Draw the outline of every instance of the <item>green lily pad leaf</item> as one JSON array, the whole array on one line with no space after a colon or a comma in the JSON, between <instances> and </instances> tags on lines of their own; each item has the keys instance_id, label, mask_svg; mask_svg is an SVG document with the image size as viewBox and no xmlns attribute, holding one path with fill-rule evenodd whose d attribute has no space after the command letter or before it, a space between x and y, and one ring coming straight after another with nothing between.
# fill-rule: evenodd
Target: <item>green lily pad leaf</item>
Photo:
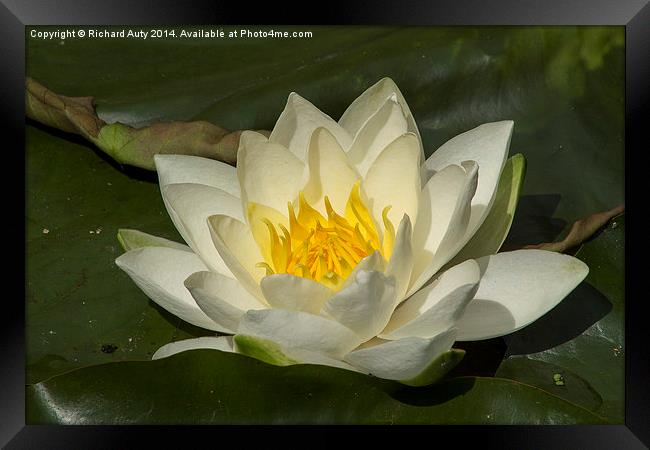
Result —
<instances>
[{"instance_id":1,"label":"green lily pad leaf","mask_svg":"<svg viewBox=\"0 0 650 450\"><path fill-rule=\"evenodd\" d=\"M238 353L260 360L269 364L280 366L284 366L301 363L299 361L291 358L284 353L280 345L272 341L257 337L245 335L236 335L234 338L235 348Z\"/></svg>"},{"instance_id":2,"label":"green lily pad leaf","mask_svg":"<svg viewBox=\"0 0 650 450\"><path fill-rule=\"evenodd\" d=\"M575 255L589 266L590 271L586 279L590 289L583 289L581 295L593 297L582 298L569 296L564 302L579 302L587 307L590 300L608 303L609 307L608 313L575 338L543 351L525 354L526 347L536 340L543 339L544 334L556 334L576 320L570 315L561 317L555 316L553 323L547 324L548 330L538 329L513 335L509 343L509 351L514 350L517 356L511 356L502 363L495 375L525 382L540 387L586 407L614 422L622 423L624 419L624 279L623 275L625 223L625 214L614 218L600 234L584 244ZM549 379L555 373L562 373L565 380L565 386L555 388L549 385ZM574 314L584 315L592 311L575 311ZM594 392L602 399L596 402Z\"/></svg>"},{"instance_id":3,"label":"green lily pad leaf","mask_svg":"<svg viewBox=\"0 0 650 450\"><path fill-rule=\"evenodd\" d=\"M419 374L415 377L407 380L400 380L401 383L410 386L418 387L433 384L440 380L462 360L465 354L465 351L461 349L452 349L440 355L435 359Z\"/></svg>"},{"instance_id":4,"label":"green lily pad leaf","mask_svg":"<svg viewBox=\"0 0 650 450\"><path fill-rule=\"evenodd\" d=\"M602 404L602 399L590 384L572 371L545 362L527 358L523 356L514 356L505 360L499 368L497 376L503 378L514 379L532 385L593 411L597 410Z\"/></svg>"},{"instance_id":5,"label":"green lily pad leaf","mask_svg":"<svg viewBox=\"0 0 650 450\"><path fill-rule=\"evenodd\" d=\"M414 388L337 368L312 365L273 366L241 355L211 350L192 350L154 361L110 363L77 370L27 387L27 424L333 424L415 424L448 423L541 424L602 423L603 419L587 410L534 387L510 380L472 377L450 379L426 388Z\"/></svg>"},{"instance_id":6,"label":"green lily pad leaf","mask_svg":"<svg viewBox=\"0 0 650 450\"><path fill-rule=\"evenodd\" d=\"M160 237L145 233L141 231L132 229L119 229L117 235L118 241L125 252L139 248L146 247L166 247L186 251L192 251L189 247L183 244Z\"/></svg>"},{"instance_id":7,"label":"green lily pad leaf","mask_svg":"<svg viewBox=\"0 0 650 450\"><path fill-rule=\"evenodd\" d=\"M451 267L468 259L474 259L482 256L494 254L498 251L508 235L514 216L526 171L526 158L521 154L515 154L507 160L499 180L493 206L485 220L474 235L458 254L446 267Z\"/></svg>"}]
</instances>

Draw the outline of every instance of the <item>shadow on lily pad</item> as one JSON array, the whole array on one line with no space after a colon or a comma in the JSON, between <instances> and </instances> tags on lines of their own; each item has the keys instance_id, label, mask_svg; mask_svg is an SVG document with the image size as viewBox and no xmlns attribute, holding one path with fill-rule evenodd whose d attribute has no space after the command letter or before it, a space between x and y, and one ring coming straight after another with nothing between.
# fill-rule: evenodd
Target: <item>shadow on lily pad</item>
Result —
<instances>
[{"instance_id":1,"label":"shadow on lily pad","mask_svg":"<svg viewBox=\"0 0 650 450\"><path fill-rule=\"evenodd\" d=\"M402 403L414 406L430 406L443 404L470 391L475 383L475 379L471 378L457 378L455 383L444 383L444 381L432 385L421 387L411 387L403 385L404 386L389 393L392 398Z\"/></svg>"},{"instance_id":2,"label":"shadow on lily pad","mask_svg":"<svg viewBox=\"0 0 650 450\"><path fill-rule=\"evenodd\" d=\"M163 308L151 300L149 300L150 306L158 311L163 318L172 326L177 330L176 335L173 341L177 340L181 337L185 339L219 335L224 334L222 333L216 332L193 325L174 315ZM162 342L161 346L168 342Z\"/></svg>"},{"instance_id":3,"label":"shadow on lily pad","mask_svg":"<svg viewBox=\"0 0 650 450\"><path fill-rule=\"evenodd\" d=\"M117 171L121 172L129 178L149 183L158 183L158 177L157 172L128 165L122 165L81 136L76 134L65 132L52 127L49 127L29 118L26 118L26 124L55 137L72 143L86 147L100 158L104 162L111 166Z\"/></svg>"},{"instance_id":4,"label":"shadow on lily pad","mask_svg":"<svg viewBox=\"0 0 650 450\"><path fill-rule=\"evenodd\" d=\"M502 246L501 251L508 251L532 244L536 244L544 242L553 242L567 225L567 221L552 217L555 212L561 199L560 194L543 194L541 195L522 195L519 200L512 225L507 238Z\"/></svg>"},{"instance_id":5,"label":"shadow on lily pad","mask_svg":"<svg viewBox=\"0 0 650 450\"><path fill-rule=\"evenodd\" d=\"M464 359L453 369L448 373L446 378L469 376L493 377L498 369L504 357L507 347L502 337L477 341L458 341L454 343L454 348L464 349L466 353Z\"/></svg>"},{"instance_id":6,"label":"shadow on lily pad","mask_svg":"<svg viewBox=\"0 0 650 450\"><path fill-rule=\"evenodd\" d=\"M573 339L580 335L587 329L604 317L612 310L612 305L608 299L590 284L583 282L552 310L528 326L504 338L508 346L506 356L527 354L540 352L557 346Z\"/></svg>"}]
</instances>

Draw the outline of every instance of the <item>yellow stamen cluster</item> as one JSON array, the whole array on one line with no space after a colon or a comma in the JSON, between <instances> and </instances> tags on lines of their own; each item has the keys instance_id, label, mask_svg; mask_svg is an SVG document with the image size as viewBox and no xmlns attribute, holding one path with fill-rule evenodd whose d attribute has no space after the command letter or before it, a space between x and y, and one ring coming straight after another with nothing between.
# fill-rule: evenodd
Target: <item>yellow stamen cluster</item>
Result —
<instances>
[{"instance_id":1,"label":"yellow stamen cluster","mask_svg":"<svg viewBox=\"0 0 650 450\"><path fill-rule=\"evenodd\" d=\"M288 228L281 223L274 223L266 217L256 218L264 223L267 232L266 236L256 236L257 243L268 244L261 250L266 259L257 266L266 269L266 274L285 273L315 280L333 289L338 289L356 266L363 258L378 250L386 260L390 257L395 236L394 227L386 215L390 207L385 208L382 215L385 229L382 240L371 215L360 197L360 186L357 182L353 187L349 196L344 216L337 214L334 210L328 197L324 198L327 219L309 204L301 192L299 196L297 217L293 203L288 202ZM253 226L253 230L261 228Z\"/></svg>"}]
</instances>

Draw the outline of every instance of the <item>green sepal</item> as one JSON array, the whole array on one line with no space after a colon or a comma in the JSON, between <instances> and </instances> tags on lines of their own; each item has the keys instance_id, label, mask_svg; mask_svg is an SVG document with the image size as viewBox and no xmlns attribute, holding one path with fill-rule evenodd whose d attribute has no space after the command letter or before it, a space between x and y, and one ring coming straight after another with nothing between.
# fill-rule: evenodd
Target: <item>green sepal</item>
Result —
<instances>
[{"instance_id":1,"label":"green sepal","mask_svg":"<svg viewBox=\"0 0 650 450\"><path fill-rule=\"evenodd\" d=\"M284 353L280 345L272 341L266 339L245 335L234 335L234 341L235 349L237 353L251 357L276 366L286 366L301 363L299 361L289 357Z\"/></svg>"},{"instance_id":2,"label":"green sepal","mask_svg":"<svg viewBox=\"0 0 650 450\"><path fill-rule=\"evenodd\" d=\"M191 251L187 246L170 240L145 233L141 231L132 229L118 229L117 238L122 248L126 252L136 249L146 247L166 247L186 251Z\"/></svg>"},{"instance_id":3,"label":"green sepal","mask_svg":"<svg viewBox=\"0 0 650 450\"><path fill-rule=\"evenodd\" d=\"M410 386L417 387L430 385L439 381L462 360L465 355L465 350L452 348L448 351L440 355L435 359L421 372L416 376L407 380L399 380L400 383Z\"/></svg>"},{"instance_id":4,"label":"green sepal","mask_svg":"<svg viewBox=\"0 0 650 450\"><path fill-rule=\"evenodd\" d=\"M466 260L497 253L507 236L511 226L517 206L526 171L526 160L523 154L518 153L509 158L506 162L501 174L495 195L495 199L489 213L483 223L463 248L445 267L451 267Z\"/></svg>"}]
</instances>

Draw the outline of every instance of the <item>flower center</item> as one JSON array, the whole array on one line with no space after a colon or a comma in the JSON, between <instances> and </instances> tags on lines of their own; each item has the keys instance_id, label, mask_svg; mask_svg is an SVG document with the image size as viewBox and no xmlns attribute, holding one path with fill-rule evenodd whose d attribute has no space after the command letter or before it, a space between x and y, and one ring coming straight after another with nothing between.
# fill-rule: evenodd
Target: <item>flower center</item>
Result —
<instances>
[{"instance_id":1,"label":"flower center","mask_svg":"<svg viewBox=\"0 0 650 450\"><path fill-rule=\"evenodd\" d=\"M258 243L263 242L267 244L262 250L265 260L256 265L266 270L266 274L285 273L314 280L336 290L342 287L344 281L363 258L378 250L387 261L392 251L395 234L394 226L387 217L390 206L383 209L382 216L385 230L381 239L373 218L361 199L359 181L351 190L343 216L335 212L328 197L324 197L327 219L310 205L301 191L298 201L298 215L292 202L288 202L288 228L280 222L275 224L267 217L259 218L264 224L268 233L264 240L256 239Z\"/></svg>"}]
</instances>

